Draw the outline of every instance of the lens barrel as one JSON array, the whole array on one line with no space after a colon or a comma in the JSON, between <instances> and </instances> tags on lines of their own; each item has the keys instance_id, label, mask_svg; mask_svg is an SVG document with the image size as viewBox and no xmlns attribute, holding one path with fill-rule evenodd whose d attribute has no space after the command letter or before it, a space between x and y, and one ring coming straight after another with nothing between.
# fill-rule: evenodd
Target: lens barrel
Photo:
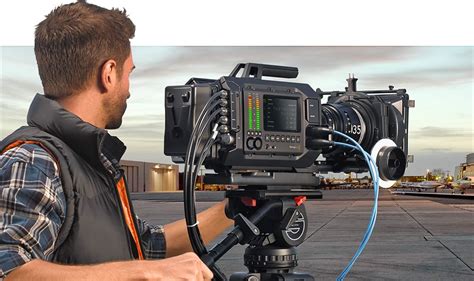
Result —
<instances>
[{"instance_id":1,"label":"lens barrel","mask_svg":"<svg viewBox=\"0 0 474 281\"><path fill-rule=\"evenodd\" d=\"M348 135L360 143L362 143L366 133L366 125L364 120L360 112L349 104L344 104L326 104L322 105L322 123L328 126L333 129L344 133Z\"/></svg>"}]
</instances>

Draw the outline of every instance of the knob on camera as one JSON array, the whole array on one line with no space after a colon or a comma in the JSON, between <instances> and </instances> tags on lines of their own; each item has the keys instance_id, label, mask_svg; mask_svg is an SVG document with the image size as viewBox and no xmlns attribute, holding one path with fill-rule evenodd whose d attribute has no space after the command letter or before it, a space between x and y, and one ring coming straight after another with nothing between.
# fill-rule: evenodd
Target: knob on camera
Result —
<instances>
[{"instance_id":1,"label":"knob on camera","mask_svg":"<svg viewBox=\"0 0 474 281\"><path fill-rule=\"evenodd\" d=\"M246 145L248 149L253 150L251 149L260 150L262 147L263 143L261 138L259 137L254 137L256 138L250 137L249 137L246 142Z\"/></svg>"},{"instance_id":2,"label":"knob on camera","mask_svg":"<svg viewBox=\"0 0 474 281\"><path fill-rule=\"evenodd\" d=\"M380 187L387 188L391 187L395 182L397 180L402 177L405 171L407 160L405 154L402 149L397 146L393 140L385 138L387 139L382 139L377 142L372 149L371 154L372 158L375 159L378 168L380 180L379 183Z\"/></svg>"}]
</instances>

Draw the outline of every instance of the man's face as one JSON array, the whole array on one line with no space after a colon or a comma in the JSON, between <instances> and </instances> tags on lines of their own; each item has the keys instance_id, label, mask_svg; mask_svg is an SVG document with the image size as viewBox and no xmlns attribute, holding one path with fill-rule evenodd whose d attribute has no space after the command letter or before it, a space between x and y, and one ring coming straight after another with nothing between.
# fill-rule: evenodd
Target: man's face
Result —
<instances>
[{"instance_id":1,"label":"man's face","mask_svg":"<svg viewBox=\"0 0 474 281\"><path fill-rule=\"evenodd\" d=\"M133 61L132 54L124 61L123 70L121 75L118 79L116 86L109 99L104 101L104 108L106 112L107 119L106 129L116 129L120 127L122 123L122 118L125 112L127 105L127 100L130 96L129 87L130 84L129 77L131 73L135 67Z\"/></svg>"}]
</instances>

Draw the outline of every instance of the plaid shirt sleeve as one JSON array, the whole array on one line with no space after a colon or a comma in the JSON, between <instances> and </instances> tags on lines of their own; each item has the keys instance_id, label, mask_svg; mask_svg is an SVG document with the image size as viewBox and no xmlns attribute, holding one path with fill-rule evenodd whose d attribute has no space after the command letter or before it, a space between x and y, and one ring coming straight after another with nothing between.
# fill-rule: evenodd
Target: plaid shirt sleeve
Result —
<instances>
[{"instance_id":1,"label":"plaid shirt sleeve","mask_svg":"<svg viewBox=\"0 0 474 281\"><path fill-rule=\"evenodd\" d=\"M62 187L58 169L55 162L49 154L37 144L24 144L11 149L0 156L0 280L4 279L9 272L33 259L51 260L59 230L65 218L66 202Z\"/></svg>"},{"instance_id":2,"label":"plaid shirt sleeve","mask_svg":"<svg viewBox=\"0 0 474 281\"><path fill-rule=\"evenodd\" d=\"M164 234L164 230L163 226L159 225L155 226L150 225L145 221L137 217L138 231L142 241L143 249L144 256L148 259L162 259L166 257L166 242Z\"/></svg>"}]
</instances>

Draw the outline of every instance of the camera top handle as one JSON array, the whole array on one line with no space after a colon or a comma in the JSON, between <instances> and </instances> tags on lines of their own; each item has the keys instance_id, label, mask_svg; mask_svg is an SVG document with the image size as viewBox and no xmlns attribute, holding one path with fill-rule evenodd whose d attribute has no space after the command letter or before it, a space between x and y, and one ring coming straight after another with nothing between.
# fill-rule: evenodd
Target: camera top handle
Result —
<instances>
[{"instance_id":1,"label":"camera top handle","mask_svg":"<svg viewBox=\"0 0 474 281\"><path fill-rule=\"evenodd\" d=\"M237 77L237 75L243 68L243 72L241 78L252 78L261 79L263 75L267 77L286 78L296 78L298 75L298 68L296 67L281 66L261 64L251 63L240 63L233 69L229 76L233 77Z\"/></svg>"}]
</instances>

